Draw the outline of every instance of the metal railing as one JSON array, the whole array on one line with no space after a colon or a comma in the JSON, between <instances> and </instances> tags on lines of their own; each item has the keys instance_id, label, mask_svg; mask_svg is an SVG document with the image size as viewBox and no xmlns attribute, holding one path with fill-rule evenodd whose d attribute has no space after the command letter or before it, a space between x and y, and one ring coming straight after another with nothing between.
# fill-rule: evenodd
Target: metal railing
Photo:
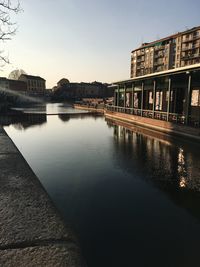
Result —
<instances>
[{"instance_id":1,"label":"metal railing","mask_svg":"<svg viewBox=\"0 0 200 267\"><path fill-rule=\"evenodd\" d=\"M159 120L172 122L184 125L185 123L186 125L186 118L184 115L176 113L169 113L161 111L145 110L134 108L122 107L116 106L106 105L106 109L109 111L114 112L118 112L133 115L145 117ZM199 127L200 123L197 122L197 121L193 123L191 119L189 121L191 126Z\"/></svg>"}]
</instances>

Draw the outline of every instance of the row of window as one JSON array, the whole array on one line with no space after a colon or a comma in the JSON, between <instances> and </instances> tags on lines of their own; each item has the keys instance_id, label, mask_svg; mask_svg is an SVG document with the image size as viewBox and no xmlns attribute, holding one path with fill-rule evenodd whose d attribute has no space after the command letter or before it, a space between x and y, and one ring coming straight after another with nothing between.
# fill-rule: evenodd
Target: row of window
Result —
<instances>
[{"instance_id":1,"label":"row of window","mask_svg":"<svg viewBox=\"0 0 200 267\"><path fill-rule=\"evenodd\" d=\"M43 82L36 80L28 80L28 86L31 87L31 86L34 87L44 87L44 82Z\"/></svg>"},{"instance_id":2,"label":"row of window","mask_svg":"<svg viewBox=\"0 0 200 267\"><path fill-rule=\"evenodd\" d=\"M191 102L191 106L196 107L200 107L200 89L194 89L193 91L192 89ZM163 95L163 91L157 91L156 93L155 106L155 110L160 111L162 110L163 106L163 100L164 102ZM139 105L139 94L138 92L134 92L133 99L133 104L134 108L140 108ZM153 92L151 91L149 91L148 96L148 102L150 105L153 104ZM131 97L130 93L126 93L126 106L128 107L130 104L130 97ZM171 91L170 98L170 102L172 102L174 98L174 93L175 92ZM165 96L165 101L167 102L169 98L169 93L167 90Z\"/></svg>"}]
</instances>

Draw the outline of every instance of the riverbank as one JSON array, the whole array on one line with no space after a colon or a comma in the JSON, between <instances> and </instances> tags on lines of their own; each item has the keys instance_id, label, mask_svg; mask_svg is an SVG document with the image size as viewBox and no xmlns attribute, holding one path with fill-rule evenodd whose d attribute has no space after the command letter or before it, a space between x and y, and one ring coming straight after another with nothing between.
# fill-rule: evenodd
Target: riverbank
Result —
<instances>
[{"instance_id":1,"label":"riverbank","mask_svg":"<svg viewBox=\"0 0 200 267\"><path fill-rule=\"evenodd\" d=\"M70 227L66 226L48 195L38 179L29 166L19 151L0 125L0 166L1 170L0 177L1 182L0 193L0 266L4 267L21 266L43 266L47 267L64 266L74 267L85 266L82 260L78 242Z\"/></svg>"}]
</instances>

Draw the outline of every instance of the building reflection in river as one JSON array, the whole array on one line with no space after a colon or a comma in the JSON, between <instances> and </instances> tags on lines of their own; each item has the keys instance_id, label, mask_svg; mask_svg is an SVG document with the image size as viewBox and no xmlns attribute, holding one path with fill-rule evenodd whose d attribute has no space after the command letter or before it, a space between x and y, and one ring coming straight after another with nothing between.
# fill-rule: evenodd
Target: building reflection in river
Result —
<instances>
[{"instance_id":1,"label":"building reflection in river","mask_svg":"<svg viewBox=\"0 0 200 267\"><path fill-rule=\"evenodd\" d=\"M127 165L127 169L132 169L134 165L130 164L134 162L143 166L140 166L145 169L150 176L144 177L147 180L157 184L160 188L172 188L178 190L191 190L196 192L200 192L200 179L199 175L200 171L200 166L199 157L194 155L198 153L197 150L190 152L189 145L188 143L184 143L184 140L175 140L168 136L163 137L163 135L158 133L152 132L145 129L132 127L131 130L113 122L111 120L107 120L108 124L113 126L114 134L115 150L122 149L126 157L127 161L122 163ZM116 152L119 156L118 158L120 162L123 158ZM130 161L129 158L133 155L134 159Z\"/></svg>"},{"instance_id":2,"label":"building reflection in river","mask_svg":"<svg viewBox=\"0 0 200 267\"><path fill-rule=\"evenodd\" d=\"M18 114L6 115L0 116L0 125L7 126L11 125L18 130L25 130L28 128L38 125L42 125L46 123L47 122L47 118L46 114L33 114L25 113L23 114Z\"/></svg>"},{"instance_id":3,"label":"building reflection in river","mask_svg":"<svg viewBox=\"0 0 200 267\"><path fill-rule=\"evenodd\" d=\"M72 119L80 119L93 118L94 120L100 118L98 117L102 117L102 114L88 113L75 113L73 114L59 114L58 117L61 121L66 122L70 121Z\"/></svg>"}]
</instances>

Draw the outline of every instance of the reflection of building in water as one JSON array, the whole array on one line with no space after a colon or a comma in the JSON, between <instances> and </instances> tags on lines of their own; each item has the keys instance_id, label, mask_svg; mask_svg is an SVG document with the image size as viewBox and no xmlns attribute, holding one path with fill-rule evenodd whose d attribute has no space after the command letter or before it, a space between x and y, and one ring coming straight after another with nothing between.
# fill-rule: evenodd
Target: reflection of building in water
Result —
<instances>
[{"instance_id":1,"label":"reflection of building in water","mask_svg":"<svg viewBox=\"0 0 200 267\"><path fill-rule=\"evenodd\" d=\"M8 126L12 124L13 124L15 128L19 130L23 130L36 125L41 125L47 122L47 118L46 114L21 114L21 115L14 116L16 115L8 115L0 116L0 124L4 126Z\"/></svg>"},{"instance_id":2,"label":"reflection of building in water","mask_svg":"<svg viewBox=\"0 0 200 267\"><path fill-rule=\"evenodd\" d=\"M177 169L180 181L180 187L182 188L187 186L186 177L187 179L187 173L185 167L186 169L185 162L184 153L183 149L180 148L179 150L178 157L178 164Z\"/></svg>"},{"instance_id":3,"label":"reflection of building in water","mask_svg":"<svg viewBox=\"0 0 200 267\"><path fill-rule=\"evenodd\" d=\"M167 141L152 135L150 130L149 135L145 130L145 134L138 128L128 129L120 125L116 125L116 123L110 120L106 122L112 126L114 131L113 153L113 157L117 167L132 175L132 178L136 180L141 179L151 184L166 194L167 197L177 205L184 209L196 218L200 219L200 212L199 208L200 202L200 179L199 175L200 171L200 162L197 145L196 143L193 147L190 143L183 142L183 140L179 143L178 139L173 140L173 139Z\"/></svg>"},{"instance_id":4,"label":"reflection of building in water","mask_svg":"<svg viewBox=\"0 0 200 267\"><path fill-rule=\"evenodd\" d=\"M134 168L130 165L135 164L141 165L150 175L145 179L149 179L158 186L162 188L164 187L177 189L184 188L190 190L200 191L200 179L199 181L200 163L197 156L195 159L193 155L185 149L174 144L172 140L165 140L151 135L150 131L148 135L146 128L143 134L142 129L136 128L131 130L116 124L107 119L107 123L113 125L115 139L116 149L123 149L124 156L128 158L123 164L129 165L128 169ZM130 162L133 158L134 162Z\"/></svg>"},{"instance_id":5,"label":"reflection of building in water","mask_svg":"<svg viewBox=\"0 0 200 267\"><path fill-rule=\"evenodd\" d=\"M91 117L91 118L96 120L97 118L102 117L102 114L85 113L76 113L72 114L73 113L69 114L60 114L59 113L58 118L64 122L68 122L71 119L84 119L90 117Z\"/></svg>"}]
</instances>

